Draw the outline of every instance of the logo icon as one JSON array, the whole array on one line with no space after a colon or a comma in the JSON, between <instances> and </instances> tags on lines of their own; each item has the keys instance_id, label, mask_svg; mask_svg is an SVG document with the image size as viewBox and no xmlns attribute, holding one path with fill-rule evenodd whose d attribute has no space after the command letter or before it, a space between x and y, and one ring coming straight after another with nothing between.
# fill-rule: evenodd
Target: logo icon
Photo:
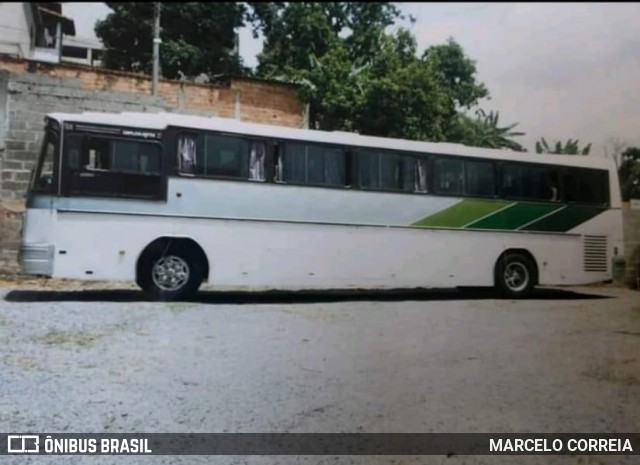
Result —
<instances>
[{"instance_id":1,"label":"logo icon","mask_svg":"<svg viewBox=\"0 0 640 465\"><path fill-rule=\"evenodd\" d=\"M19 454L39 453L39 435L7 435L7 441L8 453Z\"/></svg>"}]
</instances>

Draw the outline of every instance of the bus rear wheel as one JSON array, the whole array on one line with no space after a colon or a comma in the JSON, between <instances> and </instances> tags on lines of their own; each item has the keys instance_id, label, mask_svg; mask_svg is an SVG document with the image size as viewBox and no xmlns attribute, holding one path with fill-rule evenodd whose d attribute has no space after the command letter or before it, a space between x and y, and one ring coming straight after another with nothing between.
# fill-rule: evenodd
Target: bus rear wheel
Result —
<instances>
[{"instance_id":1,"label":"bus rear wheel","mask_svg":"<svg viewBox=\"0 0 640 465\"><path fill-rule=\"evenodd\" d=\"M528 296L534 288L536 281L536 268L532 260L525 255L518 253L505 254L505 255L498 260L495 271L495 281L496 287L501 296L509 298L522 298Z\"/></svg>"},{"instance_id":2,"label":"bus rear wheel","mask_svg":"<svg viewBox=\"0 0 640 465\"><path fill-rule=\"evenodd\" d=\"M201 285L204 276L203 267L196 255L186 249L178 247L172 247L164 253L149 254L142 265L141 274L139 283L145 293L154 300L164 301L183 300L194 294Z\"/></svg>"}]
</instances>

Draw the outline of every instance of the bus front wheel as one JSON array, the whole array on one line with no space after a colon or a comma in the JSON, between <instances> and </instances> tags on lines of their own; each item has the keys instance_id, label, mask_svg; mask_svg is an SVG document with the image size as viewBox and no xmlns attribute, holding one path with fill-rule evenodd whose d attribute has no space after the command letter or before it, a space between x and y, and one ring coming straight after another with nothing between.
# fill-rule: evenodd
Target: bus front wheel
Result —
<instances>
[{"instance_id":1,"label":"bus front wheel","mask_svg":"<svg viewBox=\"0 0 640 465\"><path fill-rule=\"evenodd\" d=\"M507 253L498 260L495 271L495 281L496 287L501 296L511 298L520 298L528 296L531 292L536 282L536 267L530 258L523 254L519 253Z\"/></svg>"},{"instance_id":2,"label":"bus front wheel","mask_svg":"<svg viewBox=\"0 0 640 465\"><path fill-rule=\"evenodd\" d=\"M145 293L155 300L165 301L182 300L187 298L196 292L203 281L204 273L203 267L196 255L186 248L174 247L162 252L149 254L142 265L139 283Z\"/></svg>"}]
</instances>

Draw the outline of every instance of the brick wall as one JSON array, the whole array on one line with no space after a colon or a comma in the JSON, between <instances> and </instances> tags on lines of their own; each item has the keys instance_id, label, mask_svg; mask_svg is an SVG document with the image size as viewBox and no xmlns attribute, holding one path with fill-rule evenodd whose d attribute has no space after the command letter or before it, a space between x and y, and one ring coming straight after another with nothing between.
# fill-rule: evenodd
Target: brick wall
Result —
<instances>
[{"instance_id":1,"label":"brick wall","mask_svg":"<svg viewBox=\"0 0 640 465\"><path fill-rule=\"evenodd\" d=\"M274 124L293 127L301 127L303 123L304 106L298 96L297 88L289 84L253 79L232 79L224 85L218 85L187 83L171 80L159 80L158 95L166 111L178 110L190 113L224 117L236 117L236 101L240 110L240 119L248 121ZM137 96L150 96L152 84L150 77L132 73L114 71L80 65L39 63L15 59L5 56L0 56L0 69L19 74L31 72L30 74L74 81L74 85L88 91L102 91L133 94Z\"/></svg>"},{"instance_id":2,"label":"brick wall","mask_svg":"<svg viewBox=\"0 0 640 465\"><path fill-rule=\"evenodd\" d=\"M16 270L16 261L21 215L24 209L23 198L43 135L44 114L51 112L64 112L103 111L110 112L133 111L173 111L183 113L236 118L246 121L266 123L301 128L304 124L304 106L298 97L297 88L290 85L250 79L234 79L223 85L207 85L165 80L159 81L158 96L151 96L151 78L130 73L109 71L80 65L36 63L0 55L0 272Z\"/></svg>"}]
</instances>

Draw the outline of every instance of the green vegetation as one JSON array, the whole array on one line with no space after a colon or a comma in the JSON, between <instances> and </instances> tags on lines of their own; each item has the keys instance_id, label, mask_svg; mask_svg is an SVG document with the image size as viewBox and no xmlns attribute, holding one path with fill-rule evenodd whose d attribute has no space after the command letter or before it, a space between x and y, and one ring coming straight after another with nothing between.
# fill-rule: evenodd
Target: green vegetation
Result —
<instances>
[{"instance_id":1,"label":"green vegetation","mask_svg":"<svg viewBox=\"0 0 640 465\"><path fill-rule=\"evenodd\" d=\"M562 141L557 141L553 148L550 147L545 139L541 138L536 144L536 153L541 154L545 153L558 154L579 155L588 155L591 148L591 143L580 149L578 139L575 140L569 139L563 145Z\"/></svg>"},{"instance_id":2,"label":"green vegetation","mask_svg":"<svg viewBox=\"0 0 640 465\"><path fill-rule=\"evenodd\" d=\"M195 77L203 73L210 79L229 74L241 74L247 72L234 48L235 39L234 28L243 26L246 4L228 2L212 3L185 2L183 3L162 3L161 12L161 28L160 67L165 78ZM152 51L154 12L154 2L118 3L105 3L113 10L104 20L96 22L95 31L97 36L105 46L103 61L106 67L117 70L150 73L152 68Z\"/></svg>"},{"instance_id":3,"label":"green vegetation","mask_svg":"<svg viewBox=\"0 0 640 465\"><path fill-rule=\"evenodd\" d=\"M473 146L526 151L516 139L526 133L514 130L518 123L499 123L499 113L479 108L482 100L490 97L488 88L478 80L476 64L454 39L419 50L413 32L401 26L403 21L415 22L414 18L404 16L397 4L386 2L285 2L205 3L188 2L184 3L162 3L161 24L161 70L164 77L192 80L199 78L212 82L232 76L250 76L299 84L302 99L309 104L309 127L326 130L342 130L377 136L460 143ZM96 33L106 47L104 64L112 69L150 73L154 3L106 3L114 12L94 26ZM244 66L237 50L236 29L245 26L251 27L255 37L262 35L264 42L255 71ZM580 148L578 140L559 141L550 146L543 137L536 144L536 153L589 154L592 144ZM639 195L637 155L632 152L621 166L625 196Z\"/></svg>"},{"instance_id":4,"label":"green vegetation","mask_svg":"<svg viewBox=\"0 0 640 465\"><path fill-rule=\"evenodd\" d=\"M632 198L640 199L640 148L634 147L629 147L621 153L621 163L619 169L619 175L623 200L628 200Z\"/></svg>"}]
</instances>

